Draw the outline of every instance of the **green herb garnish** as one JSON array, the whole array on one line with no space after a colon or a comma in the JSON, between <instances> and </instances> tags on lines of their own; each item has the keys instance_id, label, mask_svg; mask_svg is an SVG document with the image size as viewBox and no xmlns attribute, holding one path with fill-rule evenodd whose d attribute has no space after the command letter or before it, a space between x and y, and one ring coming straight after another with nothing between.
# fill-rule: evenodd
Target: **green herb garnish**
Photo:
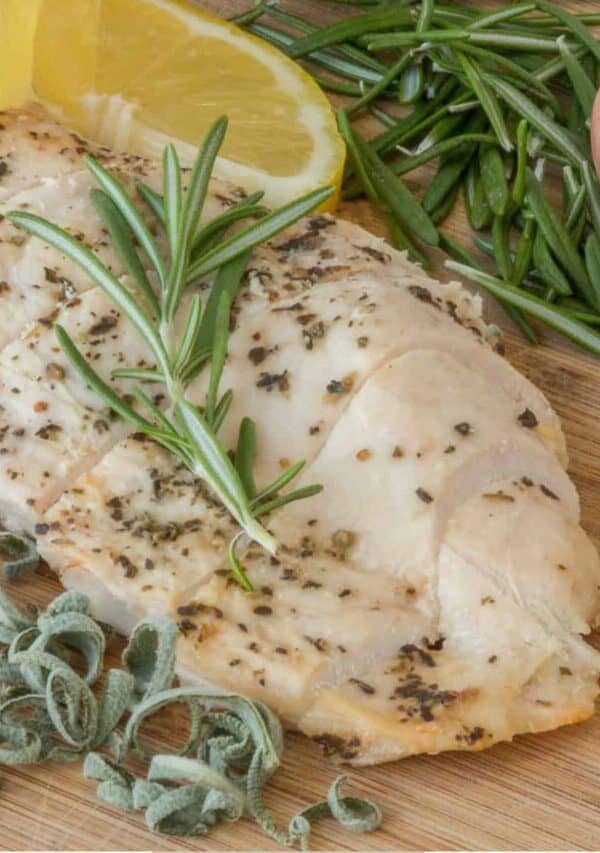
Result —
<instances>
[{"instance_id":1,"label":"green herb garnish","mask_svg":"<svg viewBox=\"0 0 600 853\"><path fill-rule=\"evenodd\" d=\"M0 560L4 562L4 573L7 579L11 579L24 572L37 566L40 559L36 549L34 541L28 537L23 535L19 535L6 531L0 531Z\"/></svg>"},{"instance_id":2,"label":"green herb garnish","mask_svg":"<svg viewBox=\"0 0 600 853\"><path fill-rule=\"evenodd\" d=\"M262 829L280 845L307 847L312 822L331 814L345 829L368 832L380 826L381 812L369 801L339 794L345 777L339 777L330 788L327 800L304 809L291 820L288 831L278 828L264 803L262 793L266 781L278 769L284 740L280 722L265 705L235 695L194 687L174 687L174 672L177 626L167 619L147 620L135 627L123 656L123 668L104 671L105 635L101 625L90 616L88 598L78 592L64 592L42 612L21 613L0 589L0 765L15 766L50 761L83 761L84 776L98 782L97 797L119 809L142 812L150 830L178 836L200 836L221 822L237 820L248 812ZM189 712L189 737L177 754L151 753L142 746L141 731L145 722L159 711L185 704ZM136 776L126 765L133 756L147 763L146 777ZM105 684L100 692L97 688L102 676Z\"/></svg>"},{"instance_id":3,"label":"green herb garnish","mask_svg":"<svg viewBox=\"0 0 600 853\"><path fill-rule=\"evenodd\" d=\"M47 220L21 211L8 215L14 224L51 245L80 266L107 295L145 341L156 363L152 369L121 368L112 375L148 384L157 383L165 387L169 408L162 412L138 384L131 389L138 409L106 384L60 325L55 329L62 349L81 378L116 412L136 429L176 455L198 478L203 479L241 527L228 549L231 568L240 585L249 592L253 587L235 553L242 533L274 555L278 544L257 519L291 501L310 497L322 489L316 485L278 495L297 475L305 463L296 463L274 482L256 491L249 488L250 454L238 452L233 462L217 436L231 404L232 390L220 391L221 378L227 354L231 309L251 249L269 239L320 205L334 191L330 188L317 189L271 213L259 206L260 193L245 199L208 224L198 225L214 164L226 131L227 120L221 117L210 129L199 151L186 192L183 188L182 173L175 147L167 146L163 157L163 196L142 185L139 190L164 232L169 254L164 257L149 225L117 180L92 157L85 158L100 188L92 190L92 201L129 276L130 289L118 278L80 241ZM208 392L201 408L185 395L190 382L207 366L210 371ZM216 273L214 285L204 307L197 291L184 307L183 296L210 273ZM258 219L228 238L226 231L231 224L250 217ZM148 263L158 283L158 292L153 289L144 264ZM180 312L186 313L181 335L175 331ZM247 436L249 427L241 425Z\"/></svg>"},{"instance_id":4,"label":"green herb garnish","mask_svg":"<svg viewBox=\"0 0 600 853\"><path fill-rule=\"evenodd\" d=\"M428 243L438 244L450 257L465 259L468 248L458 246L439 229L462 195L477 247L484 250L484 271L499 284L488 288L502 302L524 336L534 344L538 339L527 315L568 335L591 352L599 352L600 186L593 167L587 137L596 90L600 44L592 28L600 23L600 15L568 13L561 4L538 0L485 7L438 0L391 3L387 0L336 0L352 14L341 21L323 27L282 11L275 2L261 2L236 21L298 60L323 88L349 96L338 121L349 152L343 195L347 200L364 194L385 213L392 243L425 265ZM390 176L405 176L434 159L438 167L420 202ZM562 168L564 174L562 213L548 204L548 179ZM385 126L381 134L366 140L355 121L368 111ZM476 258L469 268L476 271L481 259ZM577 293L577 309L569 300ZM520 290L519 299L509 288Z\"/></svg>"}]
</instances>

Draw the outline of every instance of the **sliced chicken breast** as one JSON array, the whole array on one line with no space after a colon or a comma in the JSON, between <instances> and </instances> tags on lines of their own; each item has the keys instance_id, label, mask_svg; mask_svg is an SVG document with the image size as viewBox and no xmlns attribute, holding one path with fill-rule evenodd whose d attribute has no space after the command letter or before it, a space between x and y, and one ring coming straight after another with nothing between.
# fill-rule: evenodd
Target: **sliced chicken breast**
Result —
<instances>
[{"instance_id":1,"label":"sliced chicken breast","mask_svg":"<svg viewBox=\"0 0 600 853\"><path fill-rule=\"evenodd\" d=\"M593 712L600 658L581 638L599 618L600 561L579 523L578 497L565 471L566 451L559 420L542 394L496 353L497 338L480 317L480 301L456 284L442 286L381 241L351 224L316 214L253 253L236 302L223 386L235 389L233 408L222 432L225 447L233 447L241 417L257 421L259 486L302 457L307 463L300 482L324 484L323 493L280 510L266 521L280 544L275 558L250 545L244 559L257 593L244 594L230 574L225 550L236 526L212 494L171 456L112 417L72 371L55 344L54 323L63 323L104 378L125 392L128 383L111 378L115 366L149 366L152 358L101 293L40 243L11 234L0 245L0 268L8 286L0 295L18 319L0 332L9 343L0 354L0 513L5 523L35 532L41 552L67 585L90 593L96 615L126 631L141 616L167 613L180 627L179 670L186 679L201 679L263 700L339 759L363 764L445 749L478 749L515 735L581 720ZM96 149L36 114L9 114L4 117L0 156L7 164L1 184L0 209L31 208L75 229L122 275L88 197L91 184L81 158L90 149L131 186L140 177L158 186L154 164ZM217 182L211 186L208 217L241 197L240 191ZM202 374L189 390L190 400L202 403L208 378ZM23 157L33 157L36 165L28 174Z\"/></svg>"}]
</instances>

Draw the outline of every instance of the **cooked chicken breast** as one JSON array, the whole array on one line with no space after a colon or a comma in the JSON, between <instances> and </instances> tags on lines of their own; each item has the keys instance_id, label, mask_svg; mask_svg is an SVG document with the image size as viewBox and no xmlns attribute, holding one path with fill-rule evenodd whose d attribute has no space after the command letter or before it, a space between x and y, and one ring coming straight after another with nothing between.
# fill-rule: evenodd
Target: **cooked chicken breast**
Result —
<instances>
[{"instance_id":1,"label":"cooked chicken breast","mask_svg":"<svg viewBox=\"0 0 600 853\"><path fill-rule=\"evenodd\" d=\"M180 624L179 671L185 679L202 680L261 699L339 759L362 765L444 749L480 749L523 732L545 730L590 716L598 690L600 657L582 638L597 621L600 604L600 560L580 525L577 494L565 471L567 456L559 420L542 394L497 353L497 335L481 320L480 301L457 284L441 285L389 246L354 225L318 214L253 253L239 294L223 383L236 391L222 441L232 447L241 416L257 421L259 485L299 458L308 460L301 482L324 484L319 496L283 508L267 520L280 545L273 559L252 545L243 558L258 592L246 595L229 574L226 549L235 525L206 487L166 452L109 414L72 371L57 347L53 325L64 323L106 379L123 362L147 367L152 359L106 298L56 252L9 229L0 245L0 267L7 284L0 294L13 318L0 331L6 345L0 356L0 512L5 523L36 534L40 551L67 586L89 592L96 615L127 632L139 617L166 613ZM138 177L157 187L157 169L150 163L96 149L36 114L7 114L1 119L0 159L9 163L0 184L0 213L25 206L75 229L120 272L91 205L82 155L92 149L131 186ZM241 191L215 181L211 188L208 216L234 201ZM190 400L203 401L207 379L202 374L189 390Z\"/></svg>"}]
</instances>

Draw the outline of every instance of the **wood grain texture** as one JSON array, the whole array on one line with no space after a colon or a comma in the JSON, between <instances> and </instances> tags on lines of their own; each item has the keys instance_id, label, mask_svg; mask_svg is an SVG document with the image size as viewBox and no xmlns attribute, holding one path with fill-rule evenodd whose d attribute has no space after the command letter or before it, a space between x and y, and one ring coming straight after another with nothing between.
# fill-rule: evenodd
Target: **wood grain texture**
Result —
<instances>
[{"instance_id":1,"label":"wood grain texture","mask_svg":"<svg viewBox=\"0 0 600 853\"><path fill-rule=\"evenodd\" d=\"M584 724L543 735L523 737L480 754L452 754L414 758L394 764L352 772L352 788L378 801L386 817L380 832L359 837L343 832L330 820L315 828L312 848L334 850L449 849L600 850L600 716ZM275 849L248 820L220 829L205 840L175 841L151 835L137 815L121 815L95 800L93 785L83 780L79 766L3 770L0 780L0 850L125 850L242 850ZM600 364L553 335L544 334L545 344L533 349L514 336L507 318L497 306L490 306L489 314L507 330L508 358L547 394L564 420L571 456L571 472L581 493L584 525L600 546ZM303 805L322 797L337 769L321 757L315 745L299 735L289 735L283 767L267 790L277 818L284 822ZM34 582L19 582L12 587L20 601L44 602L58 591L58 583L50 576L38 576ZM323 0L282 0L282 6L324 22L340 14L340 8ZM378 233L385 233L376 212L364 203L346 205L341 213ZM248 6L247 0L201 0L201 5L225 16ZM468 239L464 218L459 212L447 227L458 239ZM565 7L599 11L600 2L563 2ZM426 180L426 173L409 182L415 187ZM435 271L445 279L443 267Z\"/></svg>"}]
</instances>

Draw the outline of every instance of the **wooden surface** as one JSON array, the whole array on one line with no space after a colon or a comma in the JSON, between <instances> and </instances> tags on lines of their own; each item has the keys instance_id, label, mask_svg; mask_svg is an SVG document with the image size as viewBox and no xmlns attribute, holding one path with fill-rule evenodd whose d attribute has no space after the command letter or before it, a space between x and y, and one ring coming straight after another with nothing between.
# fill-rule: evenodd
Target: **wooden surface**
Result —
<instances>
[{"instance_id":1,"label":"wooden surface","mask_svg":"<svg viewBox=\"0 0 600 853\"><path fill-rule=\"evenodd\" d=\"M372 835L354 836L340 830L331 820L315 827L312 849L346 850L491 849L555 850L560 849L600 850L600 715L584 724L543 735L523 737L480 754L447 753L436 757L419 757L389 765L351 772L353 789L378 801L384 812L383 828ZM83 780L78 766L7 769L0 774L0 850L151 850L250 850L275 848L248 820L218 830L207 839L175 841L149 834L138 815L123 815L96 801L93 785ZM491 307L490 312L507 330L508 358L546 392L564 421L571 455L571 472L581 493L584 525L600 546L600 363L547 334L545 345L533 349L515 338L501 310ZM322 797L337 769L321 757L316 746L299 735L289 735L283 767L267 790L277 818L285 823L299 807ZM21 582L13 587L20 601L46 601L59 590L51 576L39 576L33 581ZM340 9L325 0L283 0L282 5L324 21ZM343 214L382 234L376 213L365 204L345 207ZM224 15L248 6L246 0L202 0L202 5ZM449 228L455 235L467 240L464 220L458 215ZM562 3L581 9L600 9L600 2Z\"/></svg>"}]
</instances>

